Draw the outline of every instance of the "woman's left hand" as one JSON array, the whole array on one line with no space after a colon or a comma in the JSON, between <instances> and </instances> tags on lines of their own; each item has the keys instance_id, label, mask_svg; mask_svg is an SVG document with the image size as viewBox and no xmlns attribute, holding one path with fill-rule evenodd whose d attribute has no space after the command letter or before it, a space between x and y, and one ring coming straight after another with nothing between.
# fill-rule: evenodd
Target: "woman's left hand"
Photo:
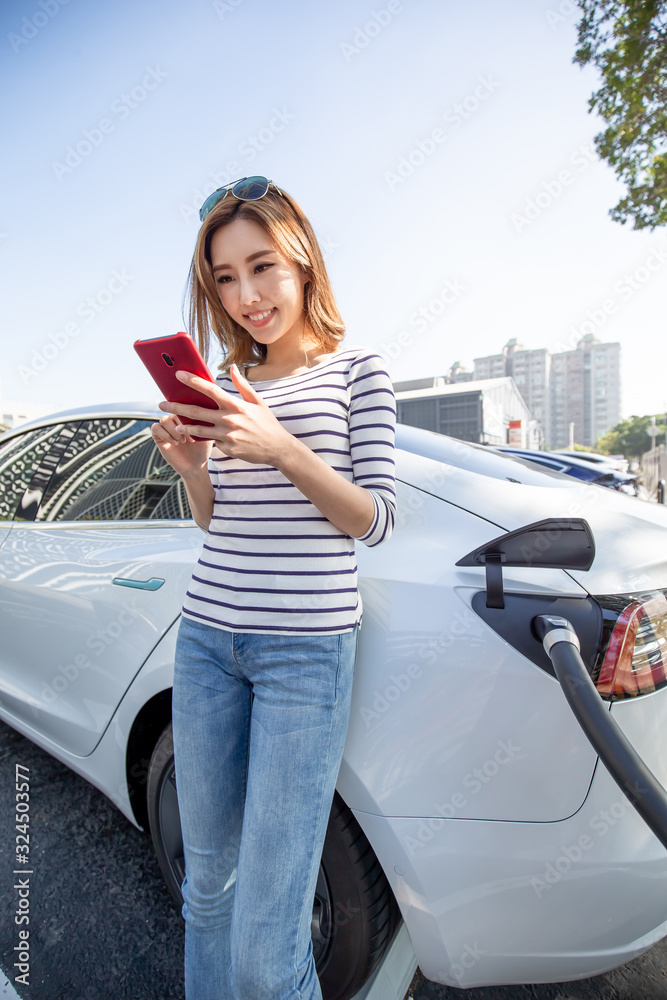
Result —
<instances>
[{"instance_id":1,"label":"woman's left hand","mask_svg":"<svg viewBox=\"0 0 667 1000\"><path fill-rule=\"evenodd\" d=\"M175 403L164 401L159 404L160 409L182 416L211 423L213 427L194 424L182 425L188 434L213 440L224 454L257 464L277 465L296 439L280 424L268 405L255 391L234 364L230 370L231 379L239 392L240 398L232 395L213 383L187 372L176 372L180 380L215 400L218 406L218 411L191 404Z\"/></svg>"}]
</instances>

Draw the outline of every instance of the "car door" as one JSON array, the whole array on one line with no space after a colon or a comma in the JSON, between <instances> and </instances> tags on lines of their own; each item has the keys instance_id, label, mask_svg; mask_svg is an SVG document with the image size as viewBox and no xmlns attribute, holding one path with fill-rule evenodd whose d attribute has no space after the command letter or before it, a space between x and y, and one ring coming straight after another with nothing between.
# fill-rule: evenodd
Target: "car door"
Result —
<instances>
[{"instance_id":1,"label":"car door","mask_svg":"<svg viewBox=\"0 0 667 1000\"><path fill-rule=\"evenodd\" d=\"M150 420L127 417L100 417L64 423L48 452L35 466L0 554L0 631L3 637L0 654L0 706L9 721L19 720L74 754L87 755L93 750L134 676L158 641L178 616L193 566L201 549L202 533L192 519L180 477L163 460L151 437Z\"/></svg>"}]
</instances>

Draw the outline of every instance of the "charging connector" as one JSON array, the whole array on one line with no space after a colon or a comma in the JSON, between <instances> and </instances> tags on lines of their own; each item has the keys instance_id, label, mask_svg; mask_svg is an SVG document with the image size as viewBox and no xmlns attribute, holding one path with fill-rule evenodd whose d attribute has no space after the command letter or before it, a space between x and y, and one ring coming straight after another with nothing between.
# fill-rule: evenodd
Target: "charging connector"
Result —
<instances>
[{"instance_id":1,"label":"charging connector","mask_svg":"<svg viewBox=\"0 0 667 1000\"><path fill-rule=\"evenodd\" d=\"M645 764L611 715L609 709L598 693L580 655L578 638L570 622L564 617L553 615L537 615L532 622L533 631L542 641L564 694L577 720L605 767L662 844L667 848L667 792Z\"/></svg>"}]
</instances>

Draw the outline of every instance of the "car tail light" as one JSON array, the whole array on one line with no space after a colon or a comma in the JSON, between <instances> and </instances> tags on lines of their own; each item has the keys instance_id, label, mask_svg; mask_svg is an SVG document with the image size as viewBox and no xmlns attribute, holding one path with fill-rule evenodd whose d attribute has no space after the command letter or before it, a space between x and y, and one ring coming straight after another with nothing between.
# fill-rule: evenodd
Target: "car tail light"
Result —
<instances>
[{"instance_id":1,"label":"car tail light","mask_svg":"<svg viewBox=\"0 0 667 1000\"><path fill-rule=\"evenodd\" d=\"M602 698L611 701L629 698L656 691L667 684L667 597L661 590L643 594L611 598L597 598L603 610L604 626L601 647L592 677Z\"/></svg>"}]
</instances>

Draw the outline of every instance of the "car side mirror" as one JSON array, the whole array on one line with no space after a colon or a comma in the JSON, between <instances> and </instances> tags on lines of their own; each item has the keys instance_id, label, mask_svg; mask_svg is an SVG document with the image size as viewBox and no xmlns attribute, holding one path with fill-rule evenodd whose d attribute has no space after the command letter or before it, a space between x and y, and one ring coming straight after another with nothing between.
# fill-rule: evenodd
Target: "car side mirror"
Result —
<instances>
[{"instance_id":1,"label":"car side mirror","mask_svg":"<svg viewBox=\"0 0 667 1000\"><path fill-rule=\"evenodd\" d=\"M504 534L479 547L457 561L456 566L484 565L486 569L487 607L501 609L505 607L501 565L588 570L593 562L595 554L595 543L590 527L583 518L547 518Z\"/></svg>"}]
</instances>

